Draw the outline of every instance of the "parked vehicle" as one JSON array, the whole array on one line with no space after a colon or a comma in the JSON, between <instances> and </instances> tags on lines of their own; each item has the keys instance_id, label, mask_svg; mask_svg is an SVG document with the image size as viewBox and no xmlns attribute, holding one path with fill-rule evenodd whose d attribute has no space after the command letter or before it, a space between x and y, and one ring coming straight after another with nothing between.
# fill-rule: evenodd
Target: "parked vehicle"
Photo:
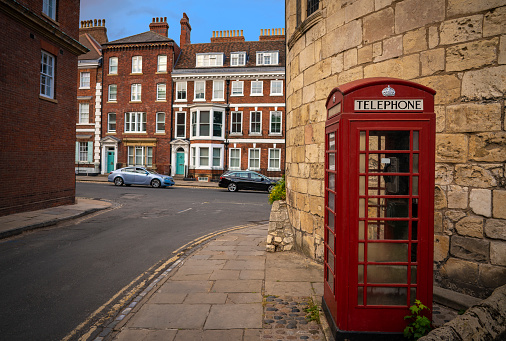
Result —
<instances>
[{"instance_id":1,"label":"parked vehicle","mask_svg":"<svg viewBox=\"0 0 506 341\"><path fill-rule=\"evenodd\" d=\"M150 170L148 170L142 167L124 167L126 168L121 168L114 171L109 174L108 179L109 182L113 182L117 186L121 186L124 184L128 186L133 184L138 185L149 185L155 188L165 187L174 185L175 183L172 177L166 175L162 175Z\"/></svg>"},{"instance_id":2,"label":"parked vehicle","mask_svg":"<svg viewBox=\"0 0 506 341\"><path fill-rule=\"evenodd\" d=\"M227 188L229 192L233 192L244 189L247 190L254 190L267 191L270 193L277 182L261 174L251 171L243 170L245 171L228 171L224 173L220 176L219 187Z\"/></svg>"}]
</instances>

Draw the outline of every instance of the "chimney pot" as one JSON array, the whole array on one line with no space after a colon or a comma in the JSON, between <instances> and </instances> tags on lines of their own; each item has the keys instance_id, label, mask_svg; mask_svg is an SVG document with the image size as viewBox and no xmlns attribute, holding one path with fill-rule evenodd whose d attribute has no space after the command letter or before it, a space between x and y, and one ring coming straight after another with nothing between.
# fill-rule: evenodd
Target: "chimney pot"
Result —
<instances>
[{"instance_id":1,"label":"chimney pot","mask_svg":"<svg viewBox=\"0 0 506 341\"><path fill-rule=\"evenodd\" d=\"M240 30L241 34L242 37L243 35L243 30Z\"/></svg>"}]
</instances>

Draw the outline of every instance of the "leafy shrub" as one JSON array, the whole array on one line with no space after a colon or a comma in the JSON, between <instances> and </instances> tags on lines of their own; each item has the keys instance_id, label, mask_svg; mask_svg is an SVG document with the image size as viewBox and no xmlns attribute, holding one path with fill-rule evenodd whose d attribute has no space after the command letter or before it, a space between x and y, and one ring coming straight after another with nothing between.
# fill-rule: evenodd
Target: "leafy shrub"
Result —
<instances>
[{"instance_id":1,"label":"leafy shrub","mask_svg":"<svg viewBox=\"0 0 506 341\"><path fill-rule=\"evenodd\" d=\"M430 310L429 308L422 304L420 300L415 300L415 304L410 307L411 315L405 316L404 319L411 319L411 323L404 329L404 337L405 337L411 340L417 340L421 337L425 336L432 329L431 322L427 317L422 315L423 310Z\"/></svg>"},{"instance_id":2,"label":"leafy shrub","mask_svg":"<svg viewBox=\"0 0 506 341\"><path fill-rule=\"evenodd\" d=\"M285 177L284 179L284 175L281 180L275 185L273 189L269 195L269 203L272 205L273 202L279 200L285 200L286 198Z\"/></svg>"}]
</instances>

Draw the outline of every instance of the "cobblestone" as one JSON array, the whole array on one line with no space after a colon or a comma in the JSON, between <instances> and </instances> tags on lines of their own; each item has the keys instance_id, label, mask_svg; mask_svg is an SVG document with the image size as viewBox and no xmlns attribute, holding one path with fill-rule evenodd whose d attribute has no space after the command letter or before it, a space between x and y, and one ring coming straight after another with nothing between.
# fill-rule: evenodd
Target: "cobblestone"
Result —
<instances>
[{"instance_id":1,"label":"cobblestone","mask_svg":"<svg viewBox=\"0 0 506 341\"><path fill-rule=\"evenodd\" d=\"M269 296L264 299L264 312L262 336L261 340L325 340L321 326L314 321L308 321L305 310L308 306L309 297L289 297L291 296L279 297Z\"/></svg>"}]
</instances>

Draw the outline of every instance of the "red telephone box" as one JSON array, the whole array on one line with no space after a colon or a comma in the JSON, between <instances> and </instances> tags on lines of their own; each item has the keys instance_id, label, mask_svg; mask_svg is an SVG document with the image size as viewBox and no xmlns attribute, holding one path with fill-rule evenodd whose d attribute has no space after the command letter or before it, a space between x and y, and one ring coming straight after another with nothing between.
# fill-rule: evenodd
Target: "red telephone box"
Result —
<instances>
[{"instance_id":1,"label":"red telephone box","mask_svg":"<svg viewBox=\"0 0 506 341\"><path fill-rule=\"evenodd\" d=\"M373 78L355 81L333 89L327 99L325 178L325 265L323 306L337 339L370 339L372 332L375 339L393 340L408 324L404 319L416 298L432 310L433 278L433 226L435 137L434 90L412 82L391 78Z\"/></svg>"}]
</instances>

